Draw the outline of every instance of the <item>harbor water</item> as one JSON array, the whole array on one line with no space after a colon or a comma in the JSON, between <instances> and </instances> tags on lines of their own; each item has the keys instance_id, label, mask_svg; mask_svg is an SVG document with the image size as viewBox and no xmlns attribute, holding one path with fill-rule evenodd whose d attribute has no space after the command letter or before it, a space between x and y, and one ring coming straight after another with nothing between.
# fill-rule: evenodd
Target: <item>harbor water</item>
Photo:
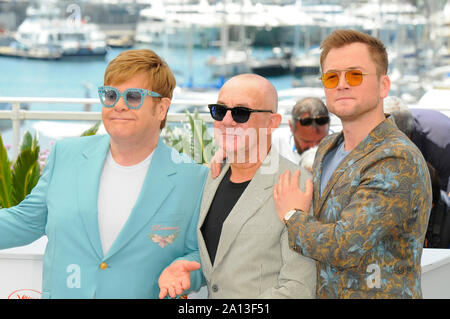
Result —
<instances>
[{"instance_id":1,"label":"harbor water","mask_svg":"<svg viewBox=\"0 0 450 319\"><path fill-rule=\"evenodd\" d=\"M0 69L2 73L0 80L0 97L83 98L88 97L97 98L97 87L103 85L103 75L108 63L121 52L128 49L111 48L105 57L68 57L58 60L38 60L9 57L0 57ZM146 48L151 49L164 58L173 71L179 86L183 87L190 86L194 89L202 91L207 88L214 90L220 83L220 79L212 75L212 71L206 63L207 59L213 56L221 56L220 48L194 48L190 50L183 48L169 48L161 46L138 44L132 49ZM21 134L28 130L33 134L38 130L45 129L39 135L41 148L50 148L53 141L63 137L80 134L93 123L81 123L78 127L73 121L68 126L66 122L52 122L52 128L46 123L40 123L36 121L24 121L21 130ZM49 111L83 111L83 105L67 105L34 103L28 106L30 110ZM291 88L294 75L284 75L286 76L268 77L278 90ZM251 55L262 59L272 54L271 48L255 48ZM12 145L12 131L8 128L1 131L4 144ZM101 111L101 105L92 105L91 111ZM11 149L7 152L10 156ZM10 120L0 120L5 122Z\"/></svg>"},{"instance_id":2,"label":"harbor water","mask_svg":"<svg viewBox=\"0 0 450 319\"><path fill-rule=\"evenodd\" d=\"M0 79L0 96L13 97L70 97L77 98L97 96L97 87L103 84L103 76L107 64L124 49L111 48L106 57L70 57L55 61L24 59L9 57L0 57L0 67L3 75ZM210 56L220 56L220 49L216 48L201 49L193 48L191 55L186 48L165 48L161 46L139 45L133 48L146 48L154 50L157 54L164 58L174 72L178 85L187 85L191 77L195 86L213 86L220 80L213 77L210 68L206 65L206 61ZM290 88L294 79L293 75L282 76L269 78L278 90ZM271 48L255 48L252 56L264 58L271 54ZM47 106L38 106L42 110Z\"/></svg>"}]
</instances>

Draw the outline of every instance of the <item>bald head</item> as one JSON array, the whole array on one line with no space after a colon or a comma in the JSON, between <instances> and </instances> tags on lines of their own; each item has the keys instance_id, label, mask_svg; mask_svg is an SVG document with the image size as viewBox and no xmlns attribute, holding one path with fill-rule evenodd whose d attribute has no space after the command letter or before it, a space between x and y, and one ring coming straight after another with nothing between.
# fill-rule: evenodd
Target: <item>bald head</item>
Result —
<instances>
[{"instance_id":1,"label":"bald head","mask_svg":"<svg viewBox=\"0 0 450 319\"><path fill-rule=\"evenodd\" d=\"M215 138L216 142L227 154L227 159L236 158L238 163L261 163L270 149L271 145L271 135L274 129L278 127L281 121L281 115L277 113L278 96L275 88L266 78L253 74L243 74L233 77L224 84L219 93L217 103L231 109L244 107L253 110L253 112L246 112L244 116L244 121L240 120L236 121L231 111L227 111L221 120L215 120L214 124ZM240 112L235 112L235 117Z\"/></svg>"},{"instance_id":2,"label":"bald head","mask_svg":"<svg viewBox=\"0 0 450 319\"><path fill-rule=\"evenodd\" d=\"M239 92L242 97L252 97L256 105L247 106L254 109L264 109L271 110L275 113L278 107L278 97L276 89L270 81L260 75L252 74L240 74L229 79L222 87L219 93L219 102L223 95L227 94L231 91L235 92Z\"/></svg>"}]
</instances>

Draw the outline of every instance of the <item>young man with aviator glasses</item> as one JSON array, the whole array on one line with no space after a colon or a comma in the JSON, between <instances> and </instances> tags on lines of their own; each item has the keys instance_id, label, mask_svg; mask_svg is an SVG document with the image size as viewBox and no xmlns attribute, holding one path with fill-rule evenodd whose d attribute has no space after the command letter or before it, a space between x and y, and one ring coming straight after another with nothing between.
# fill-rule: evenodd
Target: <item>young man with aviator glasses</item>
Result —
<instances>
[{"instance_id":1,"label":"young man with aviator glasses","mask_svg":"<svg viewBox=\"0 0 450 319\"><path fill-rule=\"evenodd\" d=\"M366 34L351 30L336 30L322 42L321 66L323 73L321 77L325 92L327 109L341 119L343 128L342 132L328 136L319 145L313 168L313 192L301 192L296 185L299 173L291 175L287 172L281 176L273 194L279 218L285 222L288 228L290 248L317 261L317 298L421 298L421 256L431 205L431 185L426 163L419 150L395 125L391 118L386 119L383 110L383 99L388 95L390 84L387 74L388 61L385 47L379 40ZM308 213L312 204L313 214Z\"/></svg>"}]
</instances>

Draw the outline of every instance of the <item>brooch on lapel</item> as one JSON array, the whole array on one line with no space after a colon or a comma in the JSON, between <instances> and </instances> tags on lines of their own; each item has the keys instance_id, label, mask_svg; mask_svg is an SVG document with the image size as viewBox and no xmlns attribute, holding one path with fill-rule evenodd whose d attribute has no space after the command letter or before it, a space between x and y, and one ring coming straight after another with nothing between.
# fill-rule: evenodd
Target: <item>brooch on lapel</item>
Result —
<instances>
[{"instance_id":1,"label":"brooch on lapel","mask_svg":"<svg viewBox=\"0 0 450 319\"><path fill-rule=\"evenodd\" d=\"M153 231L163 231L174 230L175 232L171 234L166 236L162 236L154 233L149 233L149 237L162 248L166 247L168 244L172 244L179 233L179 227L164 227L161 225L154 225L152 228Z\"/></svg>"},{"instance_id":2,"label":"brooch on lapel","mask_svg":"<svg viewBox=\"0 0 450 319\"><path fill-rule=\"evenodd\" d=\"M162 236L155 234L149 234L149 237L162 248L166 247L168 244L172 244L175 239L178 235L178 231L174 233L167 236Z\"/></svg>"}]
</instances>

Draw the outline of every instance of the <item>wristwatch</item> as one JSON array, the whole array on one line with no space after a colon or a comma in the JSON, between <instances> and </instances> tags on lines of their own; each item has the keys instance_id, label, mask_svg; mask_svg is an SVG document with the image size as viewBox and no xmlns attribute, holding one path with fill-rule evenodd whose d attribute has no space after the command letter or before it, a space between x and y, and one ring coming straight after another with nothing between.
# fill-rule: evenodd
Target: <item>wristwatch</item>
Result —
<instances>
[{"instance_id":1,"label":"wristwatch","mask_svg":"<svg viewBox=\"0 0 450 319\"><path fill-rule=\"evenodd\" d=\"M285 225L287 226L288 220L298 211L294 209L295 210L291 210L286 213L283 219Z\"/></svg>"}]
</instances>

